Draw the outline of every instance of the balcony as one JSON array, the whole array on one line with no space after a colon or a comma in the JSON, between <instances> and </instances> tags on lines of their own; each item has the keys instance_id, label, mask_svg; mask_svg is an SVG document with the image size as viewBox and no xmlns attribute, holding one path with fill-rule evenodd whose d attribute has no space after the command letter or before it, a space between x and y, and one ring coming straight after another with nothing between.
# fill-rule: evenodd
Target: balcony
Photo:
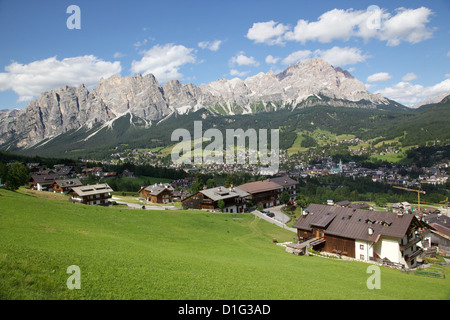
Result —
<instances>
[{"instance_id":1,"label":"balcony","mask_svg":"<svg viewBox=\"0 0 450 320\"><path fill-rule=\"evenodd\" d=\"M408 261L409 261L417 257L423 253L423 249L419 247L418 246L417 250L410 254L406 255L405 256L405 260Z\"/></svg>"},{"instance_id":2,"label":"balcony","mask_svg":"<svg viewBox=\"0 0 450 320\"><path fill-rule=\"evenodd\" d=\"M406 250L416 244L422 240L420 237L415 237L411 239L410 238L409 242L404 245L400 245L400 249L403 251Z\"/></svg>"},{"instance_id":3,"label":"balcony","mask_svg":"<svg viewBox=\"0 0 450 320\"><path fill-rule=\"evenodd\" d=\"M108 194L103 194L94 196L76 197L72 196L69 200L75 203L79 203L86 204L90 202L105 200L105 202L112 197L111 194L107 193Z\"/></svg>"}]
</instances>

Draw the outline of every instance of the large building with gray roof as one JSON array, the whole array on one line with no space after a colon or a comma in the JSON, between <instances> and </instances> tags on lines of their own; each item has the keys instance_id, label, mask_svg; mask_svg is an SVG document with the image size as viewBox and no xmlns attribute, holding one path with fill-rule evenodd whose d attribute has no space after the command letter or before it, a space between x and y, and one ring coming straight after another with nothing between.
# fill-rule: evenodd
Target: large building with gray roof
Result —
<instances>
[{"instance_id":1,"label":"large building with gray roof","mask_svg":"<svg viewBox=\"0 0 450 320\"><path fill-rule=\"evenodd\" d=\"M191 209L214 210L220 210L219 200L220 202L222 200L224 205L223 212L237 213L246 211L247 207L246 201L250 194L240 188L232 186L228 188L224 187L218 187L202 190L190 196L182 201L183 206Z\"/></svg>"},{"instance_id":2,"label":"large building with gray roof","mask_svg":"<svg viewBox=\"0 0 450 320\"><path fill-rule=\"evenodd\" d=\"M297 235L300 242L312 238L323 239L318 241L315 250L334 253L365 261L369 260L390 262L395 265L402 265L408 268L416 266L417 260L430 245L431 227L411 214L406 214L358 209L316 204L311 204L293 226L297 231Z\"/></svg>"}]
</instances>

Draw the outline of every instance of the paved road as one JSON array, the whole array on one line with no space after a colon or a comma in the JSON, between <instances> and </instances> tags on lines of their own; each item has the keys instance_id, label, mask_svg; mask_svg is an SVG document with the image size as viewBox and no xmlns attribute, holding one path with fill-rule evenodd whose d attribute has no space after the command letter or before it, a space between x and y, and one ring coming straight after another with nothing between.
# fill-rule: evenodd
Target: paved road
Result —
<instances>
[{"instance_id":1,"label":"paved road","mask_svg":"<svg viewBox=\"0 0 450 320\"><path fill-rule=\"evenodd\" d=\"M289 222L290 220L290 218L281 211L282 205L278 206L277 206L267 209L275 214L274 219L279 221L283 224L285 224Z\"/></svg>"},{"instance_id":2,"label":"paved road","mask_svg":"<svg viewBox=\"0 0 450 320\"><path fill-rule=\"evenodd\" d=\"M251 213L273 224L288 230L296 233L298 231L295 229L287 226L284 224L290 221L290 219L288 216L281 212L281 206L278 206L270 208L264 210L272 211L275 215L273 218L269 217L265 214L261 212L256 210ZM142 209L142 205L140 204L126 202L118 200L119 199L114 197L111 199L115 201L119 204L122 204L134 209ZM170 210L180 209L174 206L157 206L145 205L145 210L165 210L166 208Z\"/></svg>"},{"instance_id":3,"label":"paved road","mask_svg":"<svg viewBox=\"0 0 450 320\"><path fill-rule=\"evenodd\" d=\"M142 209L142 205L140 204L126 202L118 200L118 198L112 197L112 200L119 204L125 205L131 208L136 209ZM167 207L167 210L175 210L180 209L174 206L157 206L145 205L145 210L165 210Z\"/></svg>"},{"instance_id":4,"label":"paved road","mask_svg":"<svg viewBox=\"0 0 450 320\"><path fill-rule=\"evenodd\" d=\"M274 207L266 209L264 210L268 210L274 213L276 215L273 218L269 217L265 214L257 210L252 211L251 213L273 224L283 228L285 229L296 233L298 231L294 228L292 228L285 225L290 219L280 211L281 206L279 207Z\"/></svg>"}]
</instances>

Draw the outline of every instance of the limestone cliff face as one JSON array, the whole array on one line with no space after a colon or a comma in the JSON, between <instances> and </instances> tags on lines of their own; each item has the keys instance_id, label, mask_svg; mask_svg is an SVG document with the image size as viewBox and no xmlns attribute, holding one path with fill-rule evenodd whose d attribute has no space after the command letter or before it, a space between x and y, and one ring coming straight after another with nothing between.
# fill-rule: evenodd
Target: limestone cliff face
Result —
<instances>
[{"instance_id":1,"label":"limestone cliff face","mask_svg":"<svg viewBox=\"0 0 450 320\"><path fill-rule=\"evenodd\" d=\"M46 139L55 137L70 130L83 127L90 128L97 123L106 123L128 113L140 118L149 125L173 113L184 114L204 108L214 111L214 106L220 104L221 113L231 114L261 112L269 109L253 107L256 105L263 106L271 102L272 110L290 105L294 106L303 102L307 105L311 105L310 96L319 99L327 98L326 103L330 105L373 108L378 105L389 104L388 100L382 96L369 93L361 82L342 69L334 67L319 58L289 66L282 72L276 75L272 72L258 74L243 80L236 78L230 80L222 79L198 86L191 84L183 84L176 80L170 81L161 86L153 75L124 77L114 76L107 79L101 79L97 87L90 91L83 85L76 87L66 87L41 94L38 99L34 100L23 110L14 110L0 113L0 145L12 144L20 148L28 148ZM360 101L364 103L355 104Z\"/></svg>"},{"instance_id":2,"label":"limestone cliff face","mask_svg":"<svg viewBox=\"0 0 450 320\"><path fill-rule=\"evenodd\" d=\"M78 87L67 87L41 94L38 99L34 100L23 110L14 110L0 115L0 142L4 143L12 139L18 147L24 148L31 146L47 138L51 138L72 129L77 129L84 125L90 127L97 122L107 121L111 119L115 116L103 101L93 92L90 93L82 84Z\"/></svg>"}]
</instances>

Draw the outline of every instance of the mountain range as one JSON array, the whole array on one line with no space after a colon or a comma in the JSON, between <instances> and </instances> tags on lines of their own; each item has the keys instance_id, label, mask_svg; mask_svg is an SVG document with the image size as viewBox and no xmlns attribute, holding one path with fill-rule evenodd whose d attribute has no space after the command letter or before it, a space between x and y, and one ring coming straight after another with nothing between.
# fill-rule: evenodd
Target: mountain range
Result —
<instances>
[{"instance_id":1,"label":"mountain range","mask_svg":"<svg viewBox=\"0 0 450 320\"><path fill-rule=\"evenodd\" d=\"M42 93L36 100L31 101L25 109L0 112L0 148L4 150L27 150L40 147L65 134L83 133L77 141L87 141L104 129L111 129L117 120L126 118L130 125L142 128L150 128L173 116L182 116L202 110L207 112L202 117L255 114L280 110L290 110L319 105L371 109L394 110L398 111L409 109L402 105L379 95L368 92L363 83L339 67L334 67L322 59L314 59L292 65L276 75L272 72L256 74L243 80L236 78L230 80L222 79L197 86L193 84L183 84L176 80L169 81L161 85L152 74L123 77L113 76L107 79L102 79L94 89L89 90L83 85L76 87L66 86L60 89Z\"/></svg>"}]
</instances>

